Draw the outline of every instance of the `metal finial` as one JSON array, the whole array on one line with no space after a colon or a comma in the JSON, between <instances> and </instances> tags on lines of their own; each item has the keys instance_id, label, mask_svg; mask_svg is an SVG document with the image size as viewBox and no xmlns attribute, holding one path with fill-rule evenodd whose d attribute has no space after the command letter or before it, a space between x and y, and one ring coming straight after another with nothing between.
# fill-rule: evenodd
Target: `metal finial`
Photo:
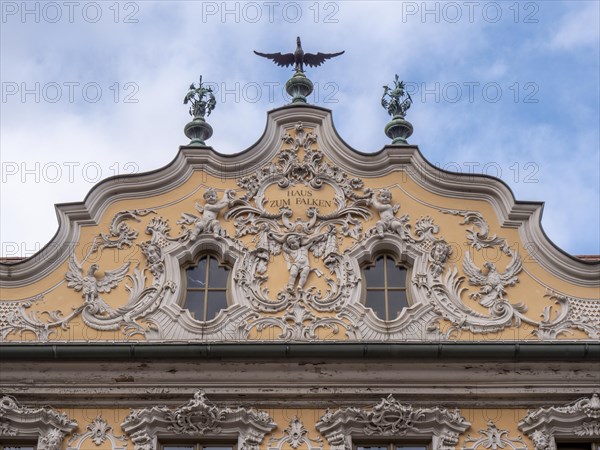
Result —
<instances>
[{"instance_id":1,"label":"metal finial","mask_svg":"<svg viewBox=\"0 0 600 450\"><path fill-rule=\"evenodd\" d=\"M213 133L213 129L205 120L205 116L209 116L216 106L216 100L211 87L204 87L202 81L202 76L200 76L198 87L193 83L191 84L183 102L185 104L190 104L189 113L194 119L184 127L184 132L187 137L191 139L189 145L205 145L205 140L211 137Z\"/></svg>"},{"instance_id":2,"label":"metal finial","mask_svg":"<svg viewBox=\"0 0 600 450\"><path fill-rule=\"evenodd\" d=\"M396 73L394 81L394 88L392 89L386 85L383 86L384 92L381 101L382 106L386 109L389 115L392 116L392 120L386 125L385 130L386 135L392 139L392 144L408 145L407 138L411 136L413 132L413 127L411 123L405 120L406 113L412 104L412 99L409 93L405 89L404 81L400 81Z\"/></svg>"}]
</instances>

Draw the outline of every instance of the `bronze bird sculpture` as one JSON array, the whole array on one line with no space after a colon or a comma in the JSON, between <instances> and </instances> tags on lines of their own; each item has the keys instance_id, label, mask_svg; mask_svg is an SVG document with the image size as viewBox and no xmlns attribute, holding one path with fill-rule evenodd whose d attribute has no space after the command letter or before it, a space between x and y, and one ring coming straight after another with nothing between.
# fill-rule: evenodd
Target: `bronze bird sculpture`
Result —
<instances>
[{"instance_id":1,"label":"bronze bird sculpture","mask_svg":"<svg viewBox=\"0 0 600 450\"><path fill-rule=\"evenodd\" d=\"M254 51L255 54L273 60L274 63L282 67L286 67L294 65L296 72L304 73L304 65L315 67L319 66L326 60L343 54L345 52L343 51L336 53L326 53L318 52L317 54L309 53L305 53L302 48L300 37L297 37L297 46L294 53L288 53L284 54L280 53L263 53Z\"/></svg>"}]
</instances>

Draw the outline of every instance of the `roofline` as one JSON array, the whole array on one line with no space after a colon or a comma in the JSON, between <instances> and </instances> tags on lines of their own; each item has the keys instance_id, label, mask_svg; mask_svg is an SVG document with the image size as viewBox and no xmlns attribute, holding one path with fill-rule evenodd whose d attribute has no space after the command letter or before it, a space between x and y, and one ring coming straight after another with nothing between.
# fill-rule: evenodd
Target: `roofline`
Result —
<instances>
[{"instance_id":1,"label":"roofline","mask_svg":"<svg viewBox=\"0 0 600 450\"><path fill-rule=\"evenodd\" d=\"M113 361L168 360L294 360L306 358L323 358L333 360L435 361L474 360L519 362L550 361L588 361L600 364L600 342L507 343L471 342L433 343L360 343L340 342L320 343L160 343L156 344L140 343L121 343L99 344L95 343L25 344L4 343L0 348L0 358L3 362L16 361L52 361L63 362L108 360Z\"/></svg>"}]
</instances>

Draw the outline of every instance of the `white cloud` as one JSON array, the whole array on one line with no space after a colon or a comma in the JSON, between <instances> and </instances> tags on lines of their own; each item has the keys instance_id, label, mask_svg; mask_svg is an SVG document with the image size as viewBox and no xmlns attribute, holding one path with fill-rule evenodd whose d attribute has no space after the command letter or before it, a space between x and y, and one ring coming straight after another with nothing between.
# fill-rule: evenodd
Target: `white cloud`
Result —
<instances>
[{"instance_id":1,"label":"white cloud","mask_svg":"<svg viewBox=\"0 0 600 450\"><path fill-rule=\"evenodd\" d=\"M564 50L570 50L581 47L597 48L600 37L600 2L596 1L588 1L586 2L578 2L572 6L572 10L560 21L550 42L550 47L555 49Z\"/></svg>"}]
</instances>

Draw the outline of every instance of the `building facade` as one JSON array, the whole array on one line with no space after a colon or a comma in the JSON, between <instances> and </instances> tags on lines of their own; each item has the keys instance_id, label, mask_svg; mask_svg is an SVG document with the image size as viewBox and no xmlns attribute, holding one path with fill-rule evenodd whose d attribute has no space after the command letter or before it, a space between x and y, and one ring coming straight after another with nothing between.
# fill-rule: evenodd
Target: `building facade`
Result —
<instances>
[{"instance_id":1,"label":"building facade","mask_svg":"<svg viewBox=\"0 0 600 450\"><path fill-rule=\"evenodd\" d=\"M299 102L269 112L265 132L252 147L234 155L223 155L200 143L182 147L170 165L149 173L108 179L94 187L83 203L58 205L59 230L53 241L35 257L1 265L0 335L2 339L0 448L121 450L234 448L239 449L505 449L596 449L600 440L600 267L597 262L580 260L562 252L549 241L540 226L541 203L517 202L504 182L490 177L448 173L433 167L415 146L399 142L371 155L352 150L337 134L329 110Z\"/></svg>"}]
</instances>

